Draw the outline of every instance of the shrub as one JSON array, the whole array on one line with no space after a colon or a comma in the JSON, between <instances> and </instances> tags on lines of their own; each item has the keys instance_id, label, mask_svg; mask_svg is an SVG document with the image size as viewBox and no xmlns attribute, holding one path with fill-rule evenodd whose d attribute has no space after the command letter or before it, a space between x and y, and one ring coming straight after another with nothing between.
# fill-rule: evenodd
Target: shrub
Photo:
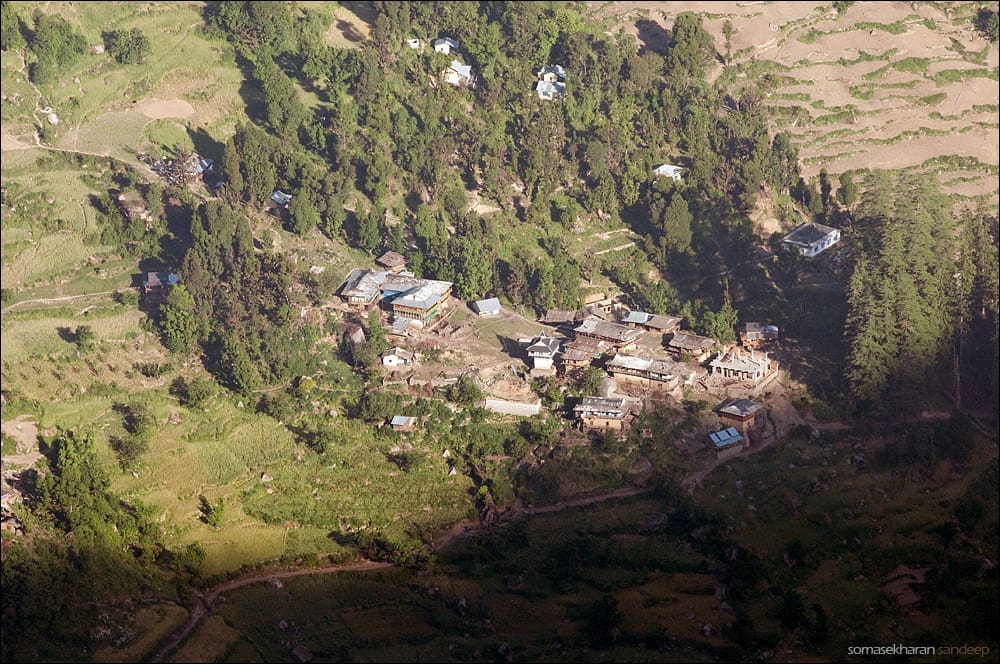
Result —
<instances>
[{"instance_id":1,"label":"shrub","mask_svg":"<svg viewBox=\"0 0 1000 664\"><path fill-rule=\"evenodd\" d=\"M199 408L215 394L216 388L214 381L204 377L199 376L191 379L177 378L171 386L170 393L178 399L182 405L191 408Z\"/></svg>"},{"instance_id":2,"label":"shrub","mask_svg":"<svg viewBox=\"0 0 1000 664\"><path fill-rule=\"evenodd\" d=\"M116 291L114 297L115 301L119 304L129 307L134 307L138 306L139 298L137 291L130 289L123 289L125 290Z\"/></svg>"},{"instance_id":3,"label":"shrub","mask_svg":"<svg viewBox=\"0 0 1000 664\"><path fill-rule=\"evenodd\" d=\"M998 19L998 12L987 7L981 7L974 20L975 27L987 38L992 42L996 42L1000 36L1000 19Z\"/></svg>"},{"instance_id":4,"label":"shrub","mask_svg":"<svg viewBox=\"0 0 1000 664\"><path fill-rule=\"evenodd\" d=\"M79 349L84 352L92 350L96 346L97 337L92 327L88 325L81 325L76 328L74 335L74 340Z\"/></svg>"},{"instance_id":5,"label":"shrub","mask_svg":"<svg viewBox=\"0 0 1000 664\"><path fill-rule=\"evenodd\" d=\"M172 366L168 363L142 362L132 366L144 376L148 378L157 378L170 371Z\"/></svg>"},{"instance_id":6,"label":"shrub","mask_svg":"<svg viewBox=\"0 0 1000 664\"><path fill-rule=\"evenodd\" d=\"M102 35L107 50L119 64L139 64L143 62L151 50L149 40L141 30L135 28L128 30L107 32Z\"/></svg>"},{"instance_id":7,"label":"shrub","mask_svg":"<svg viewBox=\"0 0 1000 664\"><path fill-rule=\"evenodd\" d=\"M128 434L130 435L111 438L110 444L118 459L123 470L131 470L141 455L148 451L149 447L148 439L141 436Z\"/></svg>"}]
</instances>

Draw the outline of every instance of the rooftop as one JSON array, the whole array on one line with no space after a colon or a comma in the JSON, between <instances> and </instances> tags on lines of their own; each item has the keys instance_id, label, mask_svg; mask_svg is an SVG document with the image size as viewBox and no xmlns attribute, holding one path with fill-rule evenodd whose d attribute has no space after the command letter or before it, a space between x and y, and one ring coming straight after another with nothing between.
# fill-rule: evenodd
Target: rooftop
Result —
<instances>
[{"instance_id":1,"label":"rooftop","mask_svg":"<svg viewBox=\"0 0 1000 664\"><path fill-rule=\"evenodd\" d=\"M574 412L583 413L591 412L600 413L608 413L622 415L628 410L624 398L584 397L582 397L579 403L574 406Z\"/></svg>"},{"instance_id":2,"label":"rooftop","mask_svg":"<svg viewBox=\"0 0 1000 664\"><path fill-rule=\"evenodd\" d=\"M741 328L741 332L748 334L778 335L780 329L775 325L756 322L746 322Z\"/></svg>"},{"instance_id":3,"label":"rooftop","mask_svg":"<svg viewBox=\"0 0 1000 664\"><path fill-rule=\"evenodd\" d=\"M541 403L540 399L534 403L516 402L497 399L487 398L484 404L484 408L493 412L504 414L528 417L536 415L541 411Z\"/></svg>"},{"instance_id":4,"label":"rooftop","mask_svg":"<svg viewBox=\"0 0 1000 664\"><path fill-rule=\"evenodd\" d=\"M526 349L529 354L534 353L553 355L559 350L560 344L560 340L546 335L541 335L533 340L531 344Z\"/></svg>"},{"instance_id":5,"label":"rooftop","mask_svg":"<svg viewBox=\"0 0 1000 664\"><path fill-rule=\"evenodd\" d=\"M568 350L573 350L591 355L595 355L602 354L608 351L610 347L605 341L589 337L580 337L566 344L565 348Z\"/></svg>"},{"instance_id":6,"label":"rooftop","mask_svg":"<svg viewBox=\"0 0 1000 664\"><path fill-rule=\"evenodd\" d=\"M642 311L629 311L627 315L621 320L622 323L637 324L656 329L672 329L677 327L682 319L678 317L652 314Z\"/></svg>"},{"instance_id":7,"label":"rooftop","mask_svg":"<svg viewBox=\"0 0 1000 664\"><path fill-rule=\"evenodd\" d=\"M537 72L537 76L541 77L548 74L555 74L560 79L565 79L566 71L564 67L560 65L546 65Z\"/></svg>"},{"instance_id":8,"label":"rooftop","mask_svg":"<svg viewBox=\"0 0 1000 664\"><path fill-rule=\"evenodd\" d=\"M764 405L745 398L729 399L716 408L716 412L720 413L724 413L740 417L747 417L763 409Z\"/></svg>"},{"instance_id":9,"label":"rooftop","mask_svg":"<svg viewBox=\"0 0 1000 664\"><path fill-rule=\"evenodd\" d=\"M573 330L578 334L594 336L620 342L628 342L633 341L642 335L641 331L622 325L603 321L591 320L585 320Z\"/></svg>"},{"instance_id":10,"label":"rooftop","mask_svg":"<svg viewBox=\"0 0 1000 664\"><path fill-rule=\"evenodd\" d=\"M414 352L398 347L394 347L389 349L382 353L381 357L386 358L394 355L403 359L410 360L414 358Z\"/></svg>"},{"instance_id":11,"label":"rooftop","mask_svg":"<svg viewBox=\"0 0 1000 664\"><path fill-rule=\"evenodd\" d=\"M173 285L179 282L179 277L177 274L170 272L148 272L144 281L144 286L152 288L168 285Z\"/></svg>"},{"instance_id":12,"label":"rooftop","mask_svg":"<svg viewBox=\"0 0 1000 664\"><path fill-rule=\"evenodd\" d=\"M378 271L369 269L357 268L349 273L340 292L341 296L351 298L361 298L367 300L374 299L386 279L387 273L383 271Z\"/></svg>"},{"instance_id":13,"label":"rooftop","mask_svg":"<svg viewBox=\"0 0 1000 664\"><path fill-rule=\"evenodd\" d=\"M710 434L709 437L716 449L721 449L737 443L743 440L743 436L733 427L732 427Z\"/></svg>"},{"instance_id":14,"label":"rooftop","mask_svg":"<svg viewBox=\"0 0 1000 664\"><path fill-rule=\"evenodd\" d=\"M453 284L449 282L426 280L419 280L425 283L423 283L416 288L406 292L392 300L393 306L398 305L425 310L429 309L439 302L443 296L450 290Z\"/></svg>"},{"instance_id":15,"label":"rooftop","mask_svg":"<svg viewBox=\"0 0 1000 664\"><path fill-rule=\"evenodd\" d=\"M388 251L376 259L376 263L387 268L392 268L404 266L406 262L404 256L394 251Z\"/></svg>"},{"instance_id":16,"label":"rooftop","mask_svg":"<svg viewBox=\"0 0 1000 664\"><path fill-rule=\"evenodd\" d=\"M292 195L287 193L277 190L271 194L270 199L279 205L283 205L288 203L292 199Z\"/></svg>"},{"instance_id":17,"label":"rooftop","mask_svg":"<svg viewBox=\"0 0 1000 664\"><path fill-rule=\"evenodd\" d=\"M433 41L432 46L436 47L443 44L447 44L450 48L455 49L459 49L459 43L454 39L450 37L445 36L440 38Z\"/></svg>"},{"instance_id":18,"label":"rooftop","mask_svg":"<svg viewBox=\"0 0 1000 664\"><path fill-rule=\"evenodd\" d=\"M782 241L799 246L809 246L824 238L830 234L838 231L834 228L813 222L808 222L798 227L788 234Z\"/></svg>"},{"instance_id":19,"label":"rooftop","mask_svg":"<svg viewBox=\"0 0 1000 664\"><path fill-rule=\"evenodd\" d=\"M472 69L471 65L467 65L462 63L457 60L452 60L449 68L458 74L462 79L472 79Z\"/></svg>"},{"instance_id":20,"label":"rooftop","mask_svg":"<svg viewBox=\"0 0 1000 664\"><path fill-rule=\"evenodd\" d=\"M607 363L608 370L623 369L653 373L661 375L677 375L677 369L676 364L672 362L643 357L618 354Z\"/></svg>"},{"instance_id":21,"label":"rooftop","mask_svg":"<svg viewBox=\"0 0 1000 664\"><path fill-rule=\"evenodd\" d=\"M501 309L501 305L498 298L487 298L489 299L480 300L473 303L473 307L479 313L495 311Z\"/></svg>"},{"instance_id":22,"label":"rooftop","mask_svg":"<svg viewBox=\"0 0 1000 664\"><path fill-rule=\"evenodd\" d=\"M570 323L575 323L580 317L580 312L577 310L569 310L549 309L543 317L539 319L541 323L556 325Z\"/></svg>"},{"instance_id":23,"label":"rooftop","mask_svg":"<svg viewBox=\"0 0 1000 664\"><path fill-rule=\"evenodd\" d=\"M710 362L710 367L754 374L767 369L769 362L766 356L753 356L746 354L738 352L730 352L720 356Z\"/></svg>"},{"instance_id":24,"label":"rooftop","mask_svg":"<svg viewBox=\"0 0 1000 664\"><path fill-rule=\"evenodd\" d=\"M549 97L560 96L566 93L566 83L557 82L539 81L536 86L536 90L540 97Z\"/></svg>"},{"instance_id":25,"label":"rooftop","mask_svg":"<svg viewBox=\"0 0 1000 664\"><path fill-rule=\"evenodd\" d=\"M675 332L672 336L668 344L670 347L683 350L709 350L715 346L715 340L697 335L683 332Z\"/></svg>"},{"instance_id":26,"label":"rooftop","mask_svg":"<svg viewBox=\"0 0 1000 664\"><path fill-rule=\"evenodd\" d=\"M668 176L672 177L681 174L685 169L679 166L668 164L662 164L654 169L654 174L662 176Z\"/></svg>"},{"instance_id":27,"label":"rooftop","mask_svg":"<svg viewBox=\"0 0 1000 664\"><path fill-rule=\"evenodd\" d=\"M390 422L391 426L413 426L416 422L416 418L411 416L406 416L396 415L392 417Z\"/></svg>"}]
</instances>

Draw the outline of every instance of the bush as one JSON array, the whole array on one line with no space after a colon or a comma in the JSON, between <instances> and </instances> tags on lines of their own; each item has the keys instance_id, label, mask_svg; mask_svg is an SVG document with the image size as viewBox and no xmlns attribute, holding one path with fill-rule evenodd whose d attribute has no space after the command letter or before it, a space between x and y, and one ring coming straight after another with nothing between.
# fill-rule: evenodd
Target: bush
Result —
<instances>
[{"instance_id":1,"label":"bush","mask_svg":"<svg viewBox=\"0 0 1000 664\"><path fill-rule=\"evenodd\" d=\"M32 65L31 78L36 84L45 84L53 82L61 70L68 68L87 50L87 43L85 38L74 30L66 20L56 14L48 15L39 13L35 15L35 28L30 47L39 59Z\"/></svg>"},{"instance_id":2,"label":"bush","mask_svg":"<svg viewBox=\"0 0 1000 664\"><path fill-rule=\"evenodd\" d=\"M81 325L76 328L74 335L74 340L80 351L85 352L92 350L96 346L97 337L92 327L88 325Z\"/></svg>"},{"instance_id":3,"label":"bush","mask_svg":"<svg viewBox=\"0 0 1000 664\"><path fill-rule=\"evenodd\" d=\"M130 404L115 404L114 409L123 416L123 426L128 433L140 440L144 442L149 440L154 432L156 424L156 420L148 406L141 403L134 403Z\"/></svg>"},{"instance_id":4,"label":"bush","mask_svg":"<svg viewBox=\"0 0 1000 664\"><path fill-rule=\"evenodd\" d=\"M129 434L124 436L111 438L110 444L118 459L123 470L131 470L141 455L148 451L149 447L148 439L141 436Z\"/></svg>"},{"instance_id":5,"label":"bush","mask_svg":"<svg viewBox=\"0 0 1000 664\"><path fill-rule=\"evenodd\" d=\"M996 42L1000 36L1000 20L998 20L998 12L992 9L985 7L979 9L974 22L976 28L987 38L992 42Z\"/></svg>"},{"instance_id":6,"label":"bush","mask_svg":"<svg viewBox=\"0 0 1000 664\"><path fill-rule=\"evenodd\" d=\"M216 387L213 380L200 376L192 379L177 378L171 386L170 393L178 399L182 405L191 408L200 408L216 393Z\"/></svg>"},{"instance_id":7,"label":"bush","mask_svg":"<svg viewBox=\"0 0 1000 664\"><path fill-rule=\"evenodd\" d=\"M130 289L126 289L115 292L114 298L117 303L127 307L134 307L138 306L139 298L137 291Z\"/></svg>"},{"instance_id":8,"label":"bush","mask_svg":"<svg viewBox=\"0 0 1000 664\"><path fill-rule=\"evenodd\" d=\"M204 495L200 495L200 506L203 521L213 528L217 529L222 525L225 515L225 505L223 497L218 497L214 502L210 503Z\"/></svg>"},{"instance_id":9,"label":"bush","mask_svg":"<svg viewBox=\"0 0 1000 664\"><path fill-rule=\"evenodd\" d=\"M172 368L169 363L144 362L138 363L132 366L144 376L148 378L157 378L169 372Z\"/></svg>"},{"instance_id":10,"label":"bush","mask_svg":"<svg viewBox=\"0 0 1000 664\"><path fill-rule=\"evenodd\" d=\"M102 35L107 50L119 64L139 64L143 62L151 50L148 39L141 30L135 28L128 30L107 32Z\"/></svg>"}]
</instances>

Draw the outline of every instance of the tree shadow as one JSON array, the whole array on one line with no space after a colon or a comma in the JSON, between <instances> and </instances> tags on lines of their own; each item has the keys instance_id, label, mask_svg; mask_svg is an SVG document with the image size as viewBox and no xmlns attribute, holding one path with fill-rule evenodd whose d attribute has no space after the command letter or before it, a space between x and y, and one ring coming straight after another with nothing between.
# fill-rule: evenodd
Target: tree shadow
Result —
<instances>
[{"instance_id":1,"label":"tree shadow","mask_svg":"<svg viewBox=\"0 0 1000 664\"><path fill-rule=\"evenodd\" d=\"M638 32L637 36L640 43L640 47L639 51L640 55L645 51L649 51L661 54L666 54L669 48L670 40L670 33L666 30L657 22L647 19L636 20L635 26Z\"/></svg>"},{"instance_id":2,"label":"tree shadow","mask_svg":"<svg viewBox=\"0 0 1000 664\"><path fill-rule=\"evenodd\" d=\"M336 21L335 26L338 31L340 31L344 38L353 43L359 43L365 40L364 36L354 25L354 23L341 19Z\"/></svg>"},{"instance_id":3,"label":"tree shadow","mask_svg":"<svg viewBox=\"0 0 1000 664\"><path fill-rule=\"evenodd\" d=\"M210 136L204 128L200 127L196 129L188 128L188 134L192 140L196 152L203 157L211 159L217 164L221 164L223 153L223 144Z\"/></svg>"},{"instance_id":4,"label":"tree shadow","mask_svg":"<svg viewBox=\"0 0 1000 664\"><path fill-rule=\"evenodd\" d=\"M369 25L369 27L373 26L378 13L373 3L369 1L349 0L338 3L342 6L356 16L360 20Z\"/></svg>"},{"instance_id":5,"label":"tree shadow","mask_svg":"<svg viewBox=\"0 0 1000 664\"><path fill-rule=\"evenodd\" d=\"M56 328L57 333L60 338L64 341L71 344L76 343L77 339L77 335L75 331L70 329L69 327L61 326Z\"/></svg>"}]
</instances>

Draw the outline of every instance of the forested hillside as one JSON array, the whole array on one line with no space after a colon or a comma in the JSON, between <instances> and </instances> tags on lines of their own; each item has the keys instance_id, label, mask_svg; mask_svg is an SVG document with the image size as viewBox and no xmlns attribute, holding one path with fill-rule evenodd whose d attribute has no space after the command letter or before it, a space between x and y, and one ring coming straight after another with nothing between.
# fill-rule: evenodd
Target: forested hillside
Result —
<instances>
[{"instance_id":1,"label":"forested hillside","mask_svg":"<svg viewBox=\"0 0 1000 664\"><path fill-rule=\"evenodd\" d=\"M706 15L680 10L663 33L637 40L580 2L450 2L294 3L253 1L139 6L3 3L4 124L30 125L30 134L4 133L3 413L5 474L16 493L3 555L4 659L49 659L148 656L171 629L136 625L139 607L183 604L205 589L263 564L304 567L364 559L395 564L409 592L423 594L417 574L462 575L475 595L520 595L567 613L569 656L614 647L717 658L762 658L780 647L835 659L848 639L931 630L879 594L880 579L899 565L930 568L924 608L937 628L957 606L977 607L976 619L948 624L948 638L986 638L996 547L996 433L1000 392L1000 272L997 207L950 195L927 174L861 168L804 178L797 134L771 96L778 83L766 63L735 65L730 24L722 47L705 28ZM783 404L767 415L770 441L727 466L706 445L717 394L692 378L665 398L645 400L631 431L578 432L573 404L606 388L599 363L576 372L537 376L523 367L521 340L555 330L534 322L549 309L574 310L605 299L622 309L672 315L720 349L736 344L738 324L763 320L781 329L781 378L753 396ZM396 251L416 276L451 282L458 302L498 297L509 319L480 319L464 306L418 350L435 373L418 382L385 369L381 355L397 342L377 305L363 312L335 300L345 274ZM469 661L501 653L486 608L455 609L422 599L438 648L460 638ZM628 503L566 519L567 541L502 518L570 507L580 497L620 497L621 488L642 512L630 515ZM807 259L781 242L789 231L811 220L839 231L840 245ZM183 125L135 110L172 90L200 117ZM487 411L484 399L508 388L539 414L519 419ZM470 537L436 570L440 534L462 522L484 534ZM543 67L565 68L565 92L547 99L536 90ZM178 281L160 303L142 293L148 275L177 273ZM680 601L698 604L680 638L661 628L680 620ZM286 654L289 636L261 626L253 635ZM996 13L986 9L974 25L995 40ZM216 162L195 176L184 170L195 152ZM632 617L624 621L613 593L630 594ZM552 640L547 635L518 653L542 656ZM216 658L245 656L220 637ZM445 54L431 46L443 36L458 44ZM402 414L418 424L398 430L389 423ZM675 165L677 178L653 175L660 165ZM725 613L706 630L702 610ZM712 375L685 353L677 360ZM470 66L470 84L452 82ZM646 349L666 353L658 336ZM833 17L854 3L833 3Z\"/></svg>"}]
</instances>

